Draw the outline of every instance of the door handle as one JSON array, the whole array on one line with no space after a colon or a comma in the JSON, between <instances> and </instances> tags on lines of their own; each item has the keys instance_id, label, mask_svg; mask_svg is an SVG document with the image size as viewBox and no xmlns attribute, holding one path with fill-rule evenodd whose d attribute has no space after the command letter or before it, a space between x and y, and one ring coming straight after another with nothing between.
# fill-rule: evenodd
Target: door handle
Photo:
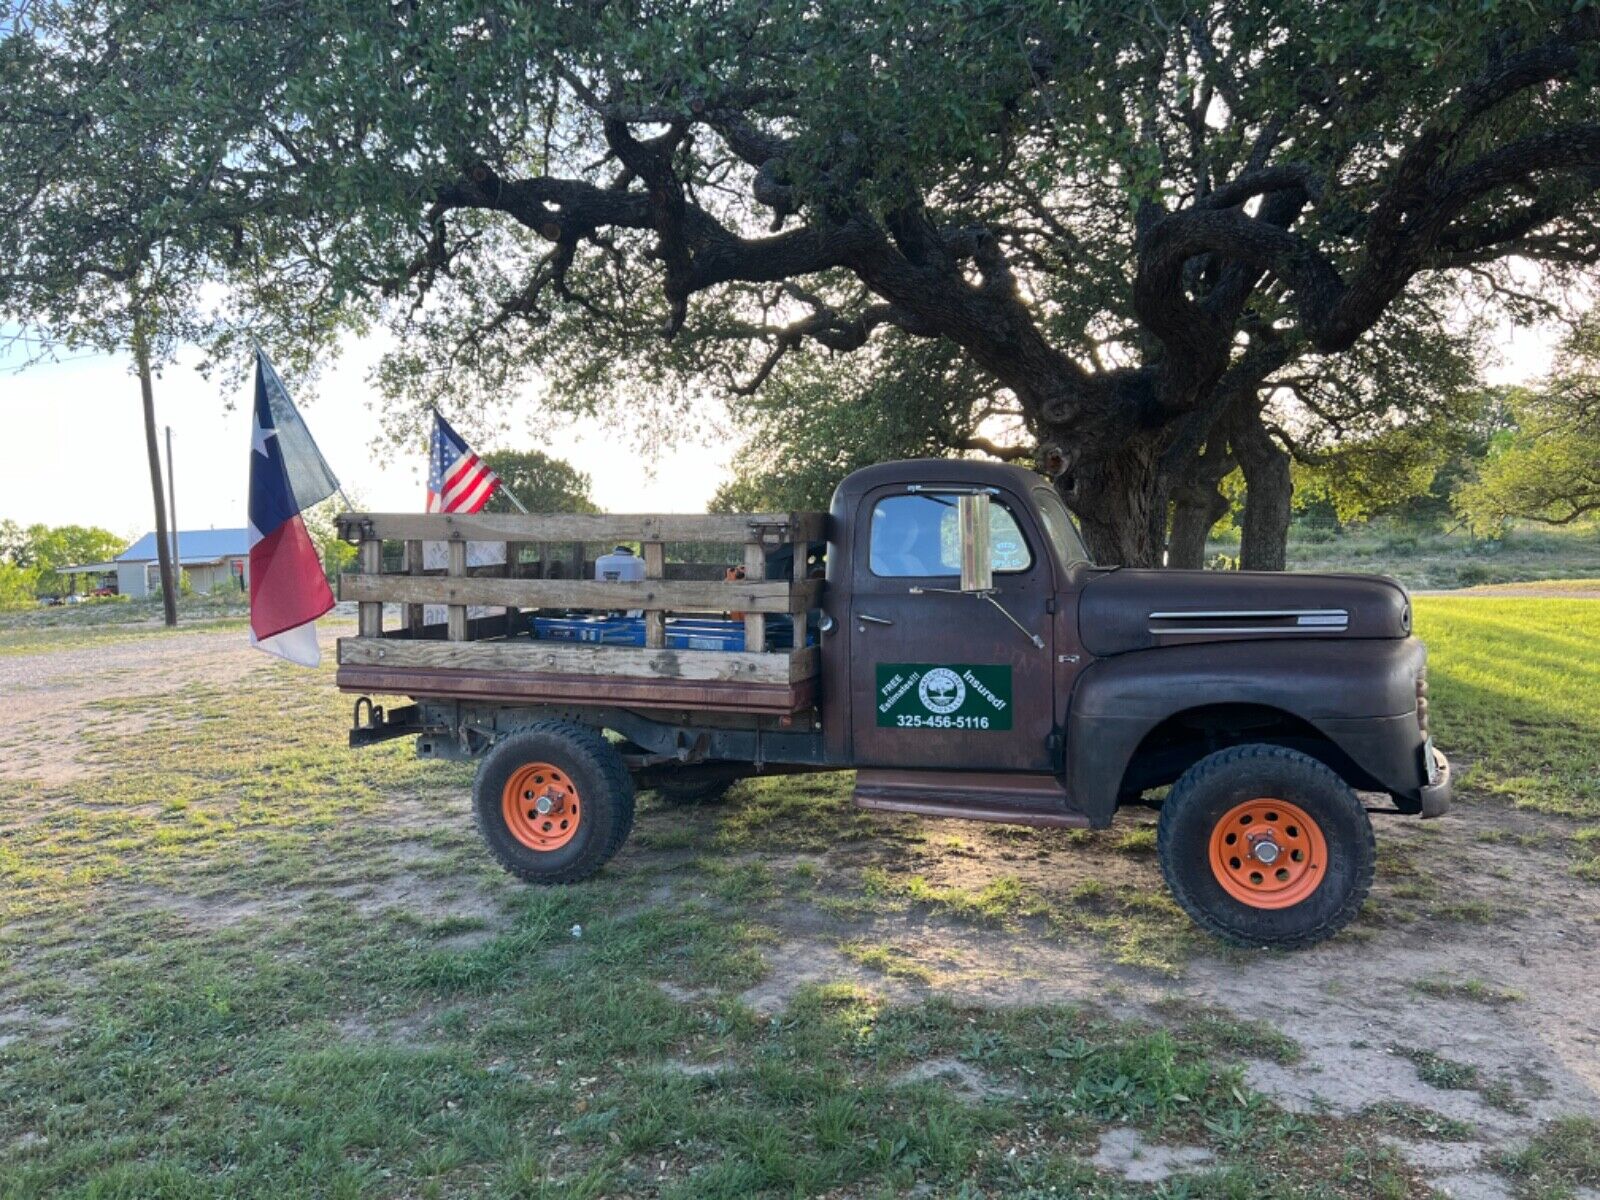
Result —
<instances>
[{"instance_id":1,"label":"door handle","mask_svg":"<svg viewBox=\"0 0 1600 1200\"><path fill-rule=\"evenodd\" d=\"M893 620L865 613L858 613L857 616L858 621L885 626L889 626L893 625Z\"/></svg>"}]
</instances>

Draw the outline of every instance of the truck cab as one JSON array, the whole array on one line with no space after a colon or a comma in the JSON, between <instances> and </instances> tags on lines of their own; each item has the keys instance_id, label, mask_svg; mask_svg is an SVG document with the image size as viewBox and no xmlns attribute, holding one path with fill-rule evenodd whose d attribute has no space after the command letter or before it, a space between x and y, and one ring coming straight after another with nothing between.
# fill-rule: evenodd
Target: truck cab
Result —
<instances>
[{"instance_id":1,"label":"truck cab","mask_svg":"<svg viewBox=\"0 0 1600 1200\"><path fill-rule=\"evenodd\" d=\"M880 810L1058 827L1108 827L1123 806L1158 807L1158 848L1169 887L1191 916L1221 938L1252 945L1301 945L1331 935L1354 915L1371 883L1375 856L1369 809L1438 817L1450 803L1449 765L1429 738L1425 649L1411 634L1410 598L1395 581L1373 576L1121 569L1093 565L1066 509L1047 479L1016 466L933 458L882 464L855 472L838 486L817 541L798 540L787 557L751 550L744 575L794 579L795 637L788 684L684 687L539 685L537 669L475 691L441 680L403 680L416 706L356 728L353 744L414 732L425 756L481 758L475 802L480 829L499 861L531 882L562 882L592 875L620 846L631 823L633 789L656 788L671 799L702 799L756 773L855 769L855 803ZM340 686L364 691L380 676L341 668ZM529 582L496 595L550 596ZM680 674L692 650L669 660Z\"/></svg>"}]
</instances>

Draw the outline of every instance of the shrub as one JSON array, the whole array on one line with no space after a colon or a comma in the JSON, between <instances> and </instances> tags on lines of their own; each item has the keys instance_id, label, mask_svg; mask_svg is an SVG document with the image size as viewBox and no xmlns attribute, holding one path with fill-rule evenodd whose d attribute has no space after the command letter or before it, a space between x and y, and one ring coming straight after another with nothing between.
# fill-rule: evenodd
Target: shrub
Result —
<instances>
[{"instance_id":1,"label":"shrub","mask_svg":"<svg viewBox=\"0 0 1600 1200\"><path fill-rule=\"evenodd\" d=\"M33 608L37 606L36 591L39 573L37 569L21 567L8 561L0 560L0 611L14 611Z\"/></svg>"}]
</instances>

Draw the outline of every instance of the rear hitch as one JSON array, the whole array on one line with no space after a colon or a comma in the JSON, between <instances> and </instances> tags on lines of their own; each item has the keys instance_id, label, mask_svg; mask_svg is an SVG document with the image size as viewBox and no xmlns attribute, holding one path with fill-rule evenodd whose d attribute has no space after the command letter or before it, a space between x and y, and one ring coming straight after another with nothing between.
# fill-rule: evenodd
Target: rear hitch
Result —
<instances>
[{"instance_id":1,"label":"rear hitch","mask_svg":"<svg viewBox=\"0 0 1600 1200\"><path fill-rule=\"evenodd\" d=\"M353 748L368 746L392 739L422 732L423 728L419 706L412 704L388 712L381 706L375 705L368 696L359 696L354 705L353 724L349 734L349 745ZM365 708L366 722L362 720Z\"/></svg>"}]
</instances>

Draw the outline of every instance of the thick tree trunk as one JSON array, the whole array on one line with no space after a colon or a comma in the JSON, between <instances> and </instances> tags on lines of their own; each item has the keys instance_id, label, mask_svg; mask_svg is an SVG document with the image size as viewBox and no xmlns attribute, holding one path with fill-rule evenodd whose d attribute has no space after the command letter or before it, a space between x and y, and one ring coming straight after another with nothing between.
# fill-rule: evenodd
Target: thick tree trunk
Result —
<instances>
[{"instance_id":1,"label":"thick tree trunk","mask_svg":"<svg viewBox=\"0 0 1600 1200\"><path fill-rule=\"evenodd\" d=\"M1146 440L1138 437L1118 445L1084 446L1066 471L1055 481L1062 497L1076 517L1092 559L1097 565L1156 566L1160 563L1161 546L1152 535L1152 508L1157 492L1154 446Z\"/></svg>"},{"instance_id":2,"label":"thick tree trunk","mask_svg":"<svg viewBox=\"0 0 1600 1200\"><path fill-rule=\"evenodd\" d=\"M1213 439L1204 452L1194 460L1186 476L1172 488L1171 531L1168 538L1166 565L1174 569L1199 569L1203 567L1206 541L1212 528L1228 511L1230 501L1220 492L1219 483L1233 468L1235 462L1218 439Z\"/></svg>"},{"instance_id":3,"label":"thick tree trunk","mask_svg":"<svg viewBox=\"0 0 1600 1200\"><path fill-rule=\"evenodd\" d=\"M1231 444L1245 478L1246 490L1241 547L1241 569L1282 571L1286 564L1286 547L1291 516L1292 484L1289 455L1272 438L1261 424L1258 411L1237 412L1230 428Z\"/></svg>"},{"instance_id":4,"label":"thick tree trunk","mask_svg":"<svg viewBox=\"0 0 1600 1200\"><path fill-rule=\"evenodd\" d=\"M1201 569L1205 564L1205 546L1210 531L1228 510L1228 501L1213 484L1196 483L1183 485L1174 491L1170 533L1167 554L1167 567L1177 569Z\"/></svg>"},{"instance_id":5,"label":"thick tree trunk","mask_svg":"<svg viewBox=\"0 0 1600 1200\"><path fill-rule=\"evenodd\" d=\"M153 383L148 339L142 316L136 315L132 335L132 347L141 389L145 435L155 514L155 529L159 569L163 596L164 619L167 626L177 626L177 591L168 525L153 398Z\"/></svg>"}]
</instances>

